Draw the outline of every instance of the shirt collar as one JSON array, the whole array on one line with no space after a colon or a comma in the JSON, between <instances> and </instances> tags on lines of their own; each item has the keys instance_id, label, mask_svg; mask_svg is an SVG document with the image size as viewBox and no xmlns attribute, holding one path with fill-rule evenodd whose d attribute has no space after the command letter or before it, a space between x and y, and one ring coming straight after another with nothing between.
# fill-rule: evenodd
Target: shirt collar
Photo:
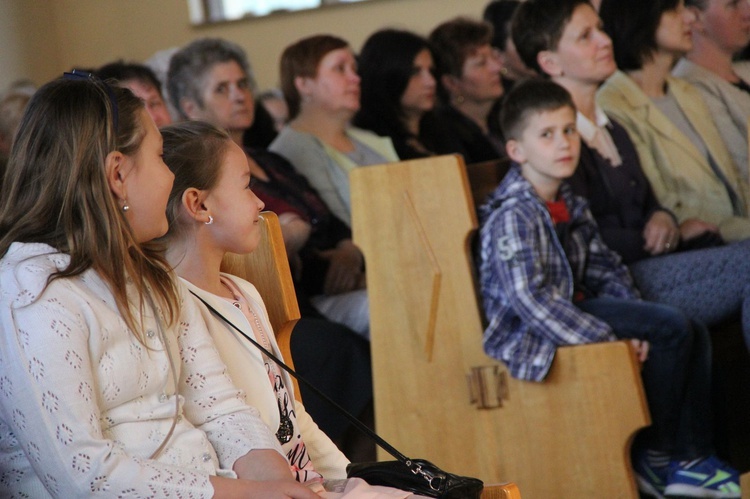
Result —
<instances>
[{"instance_id":1,"label":"shirt collar","mask_svg":"<svg viewBox=\"0 0 750 499\"><path fill-rule=\"evenodd\" d=\"M585 141L589 142L594 139L594 135L599 128L603 128L610 124L610 120L604 111L597 105L595 105L595 116L596 124L590 120L580 112L577 112L577 129L581 136Z\"/></svg>"}]
</instances>

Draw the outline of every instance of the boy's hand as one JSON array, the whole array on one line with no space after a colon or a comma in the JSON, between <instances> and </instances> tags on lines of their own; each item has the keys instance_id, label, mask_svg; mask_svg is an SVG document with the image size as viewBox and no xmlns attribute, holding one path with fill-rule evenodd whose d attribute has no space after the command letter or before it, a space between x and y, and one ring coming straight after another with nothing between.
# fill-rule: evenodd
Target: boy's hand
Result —
<instances>
[{"instance_id":1,"label":"boy's hand","mask_svg":"<svg viewBox=\"0 0 750 499\"><path fill-rule=\"evenodd\" d=\"M634 348L637 360L642 364L647 360L649 351L650 345L648 341L636 339L629 339Z\"/></svg>"}]
</instances>

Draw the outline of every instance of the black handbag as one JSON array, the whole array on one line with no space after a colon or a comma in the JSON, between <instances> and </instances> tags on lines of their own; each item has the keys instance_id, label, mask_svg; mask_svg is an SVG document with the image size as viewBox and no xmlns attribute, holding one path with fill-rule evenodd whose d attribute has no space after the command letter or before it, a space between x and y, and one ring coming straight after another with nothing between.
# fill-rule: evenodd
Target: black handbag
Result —
<instances>
[{"instance_id":1,"label":"black handbag","mask_svg":"<svg viewBox=\"0 0 750 499\"><path fill-rule=\"evenodd\" d=\"M483 488L483 482L475 478L452 474L444 471L429 461L418 459L411 460L407 458L406 462L396 461L390 461L367 463L352 463L347 466L347 476L361 478L371 485L380 485L392 487L424 496L445 499L479 499Z\"/></svg>"},{"instance_id":2,"label":"black handbag","mask_svg":"<svg viewBox=\"0 0 750 499\"><path fill-rule=\"evenodd\" d=\"M347 467L347 476L351 478L360 478L371 485L387 486L424 496L445 499L479 499L483 488L483 483L480 479L448 473L427 460L408 458L330 398L290 368L286 364L231 322L212 306L195 293L191 291L211 312L233 328L293 377L309 388L343 415L359 430L373 440L397 460L367 463L350 463Z\"/></svg>"}]
</instances>

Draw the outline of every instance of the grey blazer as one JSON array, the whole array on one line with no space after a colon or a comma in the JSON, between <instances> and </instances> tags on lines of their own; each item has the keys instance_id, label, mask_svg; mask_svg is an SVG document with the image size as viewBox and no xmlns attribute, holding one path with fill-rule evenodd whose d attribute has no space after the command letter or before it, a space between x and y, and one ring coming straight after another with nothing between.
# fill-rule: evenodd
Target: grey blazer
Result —
<instances>
[{"instance_id":1,"label":"grey blazer","mask_svg":"<svg viewBox=\"0 0 750 499\"><path fill-rule=\"evenodd\" d=\"M704 100L710 111L713 121L720 132L744 180L748 182L750 169L748 162L748 118L750 118L750 94L738 88L714 73L684 58L678 62L673 71L673 75L685 79L699 89ZM734 65L734 70L745 82L750 83L750 62L739 62Z\"/></svg>"}]
</instances>

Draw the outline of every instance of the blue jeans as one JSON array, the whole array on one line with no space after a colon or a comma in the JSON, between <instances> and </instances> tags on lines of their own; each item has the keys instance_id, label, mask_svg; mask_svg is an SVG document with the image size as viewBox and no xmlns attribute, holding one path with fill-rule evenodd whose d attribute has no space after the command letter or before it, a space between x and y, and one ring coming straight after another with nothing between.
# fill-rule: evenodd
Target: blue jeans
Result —
<instances>
[{"instance_id":1,"label":"blue jeans","mask_svg":"<svg viewBox=\"0 0 750 499\"><path fill-rule=\"evenodd\" d=\"M650 302L602 297L585 300L578 304L579 308L607 323L618 338L646 340L650 343L648 358L642 368L642 377L653 424L640 437L643 446L670 454L673 459L686 460L713 454L712 418L710 397L711 375L711 349L709 335L705 325L688 317L676 307Z\"/></svg>"},{"instance_id":2,"label":"blue jeans","mask_svg":"<svg viewBox=\"0 0 750 499\"><path fill-rule=\"evenodd\" d=\"M743 333L746 345L750 348L750 239L720 247L667 254L638 261L629 266L637 287L645 300L667 304L679 308L692 319L697 320L710 327L741 316Z\"/></svg>"}]
</instances>

